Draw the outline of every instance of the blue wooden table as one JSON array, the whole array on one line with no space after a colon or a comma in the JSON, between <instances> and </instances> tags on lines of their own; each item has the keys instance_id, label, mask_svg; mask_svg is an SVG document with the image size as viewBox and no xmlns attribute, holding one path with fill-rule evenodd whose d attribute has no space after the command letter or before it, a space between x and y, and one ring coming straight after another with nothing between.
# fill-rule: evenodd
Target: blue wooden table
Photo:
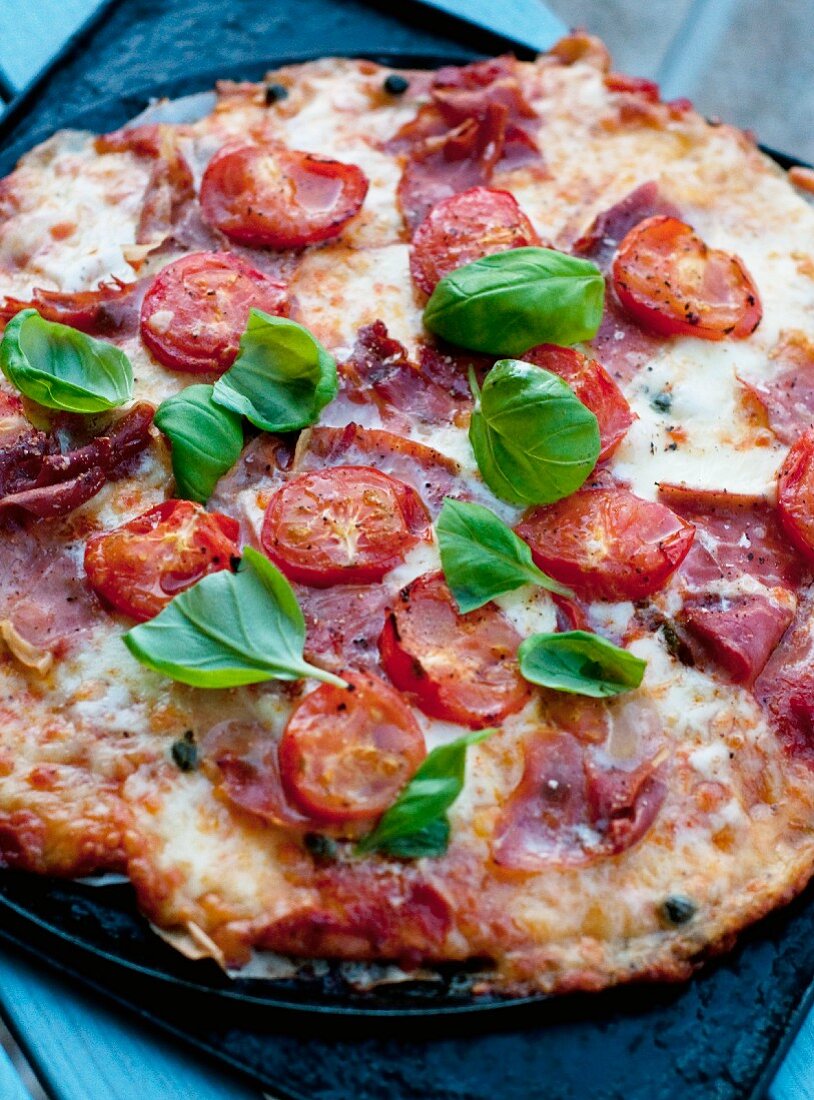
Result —
<instances>
[{"instance_id":1,"label":"blue wooden table","mask_svg":"<svg viewBox=\"0 0 814 1100\"><path fill-rule=\"evenodd\" d=\"M16 1066L3 1049L3 1027L0 1019L0 1100L220 1100L261 1100L260 1091L208 1060L43 966L0 946L0 1012L22 1047L23 1055L5 1035L7 1049L15 1051ZM760 114L758 103L745 102L744 84L720 84L733 34L742 34L757 0L551 0L549 5L565 22L561 22L538 0L436 0L437 7L466 15L497 31L543 49L570 24L588 25L606 38L622 66L660 79L667 95L691 94L707 112L732 117L743 124ZM49 56L92 15L101 0L0 0L0 92L7 98L24 87ZM786 44L777 55L775 69L763 71L763 87L778 88L787 78L811 110L810 84L795 83L795 65L808 65L809 47L805 45L805 26L814 20L812 0L785 0L776 17L786 19ZM814 1018L808 1017L769 1093L773 1100L814 1100ZM759 136L777 147L794 148L814 159L814 128L801 127L807 109L796 101L767 117ZM738 108L746 112L746 119L737 118ZM710 88L719 88L710 102Z\"/></svg>"}]
</instances>

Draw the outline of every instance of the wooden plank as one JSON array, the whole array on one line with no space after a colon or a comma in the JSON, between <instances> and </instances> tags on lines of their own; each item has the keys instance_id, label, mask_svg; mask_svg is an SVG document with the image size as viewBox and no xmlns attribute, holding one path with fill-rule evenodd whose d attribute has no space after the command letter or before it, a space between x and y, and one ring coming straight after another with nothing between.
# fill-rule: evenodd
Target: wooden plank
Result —
<instances>
[{"instance_id":1,"label":"wooden plank","mask_svg":"<svg viewBox=\"0 0 814 1100\"><path fill-rule=\"evenodd\" d=\"M104 1097L109 1100L211 1100L260 1100L260 1093L204 1059L126 1014L80 990L35 963L15 956L5 947L0 948L0 1008L24 1043L29 1057L52 1100L87 1100ZM0 1060L0 1097L4 1100L29 1100L26 1091L14 1093L4 1077L4 1062ZM11 1066L2 1050L0 1056Z\"/></svg>"},{"instance_id":2,"label":"wooden plank","mask_svg":"<svg viewBox=\"0 0 814 1100\"><path fill-rule=\"evenodd\" d=\"M567 32L567 25L539 0L475 0L429 0L433 7L453 15L458 16L498 34L522 43L536 50L544 51Z\"/></svg>"},{"instance_id":3,"label":"wooden plank","mask_svg":"<svg viewBox=\"0 0 814 1100\"><path fill-rule=\"evenodd\" d=\"M0 1096L5 1100L30 1100L29 1093L24 1087L10 1059L4 1050L0 1047Z\"/></svg>"},{"instance_id":4,"label":"wooden plank","mask_svg":"<svg viewBox=\"0 0 814 1100\"><path fill-rule=\"evenodd\" d=\"M814 83L811 79L811 55L814 44L814 14L810 0L777 0L769 6L762 0L696 0L692 19L687 22L678 43L677 55L667 73L670 93L690 95L700 110L754 131L762 142L814 162Z\"/></svg>"},{"instance_id":5,"label":"wooden plank","mask_svg":"<svg viewBox=\"0 0 814 1100\"><path fill-rule=\"evenodd\" d=\"M9 82L16 91L25 87L48 61L100 6L102 0L37 0L29 3L0 3L0 65Z\"/></svg>"},{"instance_id":6,"label":"wooden plank","mask_svg":"<svg viewBox=\"0 0 814 1100\"><path fill-rule=\"evenodd\" d=\"M789 1051L769 1090L769 1100L814 1100L814 1015L810 1014L802 1026Z\"/></svg>"}]
</instances>

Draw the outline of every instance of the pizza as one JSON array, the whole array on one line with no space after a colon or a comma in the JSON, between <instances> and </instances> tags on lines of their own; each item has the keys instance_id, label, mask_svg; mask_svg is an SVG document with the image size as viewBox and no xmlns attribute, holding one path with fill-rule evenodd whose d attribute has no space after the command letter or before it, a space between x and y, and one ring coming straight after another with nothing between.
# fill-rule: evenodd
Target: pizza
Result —
<instances>
[{"instance_id":1,"label":"pizza","mask_svg":"<svg viewBox=\"0 0 814 1100\"><path fill-rule=\"evenodd\" d=\"M655 84L614 72L601 42L575 34L532 63L505 57L427 72L334 58L281 68L259 84L222 82L200 118L174 117L166 104L112 134L61 131L26 155L0 186L0 640L0 866L50 876L126 875L149 922L178 949L248 976L295 974L329 959L363 982L427 977L459 963L473 993L520 994L597 989L633 979L683 979L743 928L801 891L814 867L814 215L804 193L740 130L702 118L687 100L663 101Z\"/></svg>"}]
</instances>

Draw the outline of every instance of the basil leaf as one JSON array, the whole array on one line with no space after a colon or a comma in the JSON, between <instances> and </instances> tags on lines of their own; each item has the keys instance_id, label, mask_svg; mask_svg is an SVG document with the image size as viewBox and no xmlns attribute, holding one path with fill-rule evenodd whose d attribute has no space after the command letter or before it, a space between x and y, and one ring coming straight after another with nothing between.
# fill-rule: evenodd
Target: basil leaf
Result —
<instances>
[{"instance_id":1,"label":"basil leaf","mask_svg":"<svg viewBox=\"0 0 814 1100\"><path fill-rule=\"evenodd\" d=\"M560 691L598 698L614 696L636 688L641 684L646 666L646 661L593 633L577 630L563 633L541 633L525 639L518 650L520 672L527 681Z\"/></svg>"},{"instance_id":2,"label":"basil leaf","mask_svg":"<svg viewBox=\"0 0 814 1100\"><path fill-rule=\"evenodd\" d=\"M406 855L410 851L437 855L444 854L448 841L448 821L441 848L443 826L438 824L438 819L445 820L445 813L462 791L465 779L466 750L468 746L483 740L495 730L487 729L467 734L450 743L439 746L431 751L393 804L384 814L373 831L361 840L356 850L363 853L377 849L396 855ZM433 852L424 850L432 846Z\"/></svg>"},{"instance_id":3,"label":"basil leaf","mask_svg":"<svg viewBox=\"0 0 814 1100\"><path fill-rule=\"evenodd\" d=\"M303 656L305 629L304 618L288 581L266 557L247 546L237 574L226 570L208 575L175 598L154 619L133 628L122 637L129 650L142 664L179 682L202 688L227 688L275 679L292 680L311 677L344 687L343 680L306 662Z\"/></svg>"},{"instance_id":4,"label":"basil leaf","mask_svg":"<svg viewBox=\"0 0 814 1100\"><path fill-rule=\"evenodd\" d=\"M431 821L424 827L413 833L391 839L386 846L386 854L403 859L414 859L426 857L436 857L444 854L448 847L451 829L449 819L445 813Z\"/></svg>"},{"instance_id":5,"label":"basil leaf","mask_svg":"<svg viewBox=\"0 0 814 1100\"><path fill-rule=\"evenodd\" d=\"M179 496L205 504L219 479L232 468L240 455L243 445L242 420L237 414L214 403L212 399L213 385L195 384L162 402L154 416L154 423L168 438L172 445L172 465Z\"/></svg>"},{"instance_id":6,"label":"basil leaf","mask_svg":"<svg viewBox=\"0 0 814 1100\"><path fill-rule=\"evenodd\" d=\"M590 261L545 248L525 247L486 256L455 270L439 281L425 307L424 323L430 331L459 346L493 355L518 356L539 343L569 345L595 337L602 319L605 283L599 268Z\"/></svg>"},{"instance_id":7,"label":"basil leaf","mask_svg":"<svg viewBox=\"0 0 814 1100\"><path fill-rule=\"evenodd\" d=\"M583 484L594 468L600 452L600 435L596 416L584 406L565 382L550 372L525 362L507 359L498 361L486 376L482 391L478 392L471 372L471 382L476 400L470 423L469 436L481 474L493 492L504 500L521 506L554 502L573 493Z\"/></svg>"},{"instance_id":8,"label":"basil leaf","mask_svg":"<svg viewBox=\"0 0 814 1100\"><path fill-rule=\"evenodd\" d=\"M251 309L247 326L241 338L239 353L233 365L214 385L213 398L216 403L244 416L259 429L275 432L298 430L316 422L322 408L335 397L338 387L335 361L320 343L302 326L291 320Z\"/></svg>"},{"instance_id":9,"label":"basil leaf","mask_svg":"<svg viewBox=\"0 0 814 1100\"><path fill-rule=\"evenodd\" d=\"M445 578L462 614L480 607L493 598L527 584L533 584L564 596L574 595L570 589L549 577L533 563L530 547L491 511L482 505L446 498L436 524L441 562Z\"/></svg>"},{"instance_id":10,"label":"basil leaf","mask_svg":"<svg viewBox=\"0 0 814 1100\"><path fill-rule=\"evenodd\" d=\"M0 346L0 368L8 380L25 396L45 407L70 412L88 414L103 412L124 404L131 398L133 389L133 371L128 357L114 345L95 339L69 326L45 320L34 309L26 309L15 315L6 327Z\"/></svg>"}]
</instances>

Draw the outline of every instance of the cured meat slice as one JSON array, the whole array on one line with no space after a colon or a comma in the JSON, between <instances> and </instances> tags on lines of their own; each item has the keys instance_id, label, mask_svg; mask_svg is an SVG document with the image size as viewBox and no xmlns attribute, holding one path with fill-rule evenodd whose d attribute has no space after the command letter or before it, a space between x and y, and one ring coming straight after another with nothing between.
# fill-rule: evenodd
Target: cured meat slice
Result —
<instances>
[{"instance_id":1,"label":"cured meat slice","mask_svg":"<svg viewBox=\"0 0 814 1100\"><path fill-rule=\"evenodd\" d=\"M373 404L386 427L407 432L415 422L432 425L443 425L458 421L472 402L468 389L460 396L444 385L443 378L435 379L433 370L419 367L410 360L403 345L390 337L384 323L379 320L360 329L350 358L340 365L340 400L351 406Z\"/></svg>"},{"instance_id":2,"label":"cured meat slice","mask_svg":"<svg viewBox=\"0 0 814 1100\"><path fill-rule=\"evenodd\" d=\"M801 760L814 770L814 619L814 597L810 589L801 601L794 623L772 655L754 685L755 696L766 712L769 722L790 756Z\"/></svg>"},{"instance_id":3,"label":"cured meat slice","mask_svg":"<svg viewBox=\"0 0 814 1100\"><path fill-rule=\"evenodd\" d=\"M568 730L542 730L526 744L523 775L499 817L493 840L493 859L507 870L535 872L554 865L577 866L625 851L640 841L654 822L668 790L660 775L661 757L646 729L640 734L637 727L647 724L647 716L642 716L635 707L622 708L612 722L627 726L639 740L635 753L624 760L615 759L600 747L582 744Z\"/></svg>"},{"instance_id":4,"label":"cured meat slice","mask_svg":"<svg viewBox=\"0 0 814 1100\"><path fill-rule=\"evenodd\" d=\"M795 589L805 576L805 566L800 556L783 536L774 509L762 499L742 495L699 490L663 483L659 488L660 498L685 520L693 524L698 533L681 569L681 579L694 591L703 590L716 580L731 579L746 573L768 587L780 586Z\"/></svg>"},{"instance_id":5,"label":"cured meat slice","mask_svg":"<svg viewBox=\"0 0 814 1100\"><path fill-rule=\"evenodd\" d=\"M536 115L522 93L511 57L460 67L448 66L437 73L431 90L432 104L423 106L414 120L404 126L386 145L388 151L407 151L408 155L398 190L399 204L408 228L414 231L436 203L452 195L476 186L488 185L497 169L511 170L526 164L542 162L539 150L529 131L537 125Z\"/></svg>"},{"instance_id":6,"label":"cured meat slice","mask_svg":"<svg viewBox=\"0 0 814 1100\"><path fill-rule=\"evenodd\" d=\"M7 517L27 513L42 518L64 516L94 496L111 477L115 477L126 463L148 445L154 408L146 403L139 403L102 433L83 446L62 453L56 435L32 431L23 434L12 443L0 449L0 515Z\"/></svg>"},{"instance_id":7,"label":"cured meat slice","mask_svg":"<svg viewBox=\"0 0 814 1100\"><path fill-rule=\"evenodd\" d=\"M764 667L794 617L796 601L789 592L787 600L781 600L785 590L779 589L777 598L772 594L750 593L731 599L717 598L686 601L679 618L685 629L705 647L711 659L726 670L735 682L751 686Z\"/></svg>"},{"instance_id":8,"label":"cured meat slice","mask_svg":"<svg viewBox=\"0 0 814 1100\"><path fill-rule=\"evenodd\" d=\"M318 427L302 434L293 468L298 472L338 465L370 465L414 487L433 515L439 511L447 495L461 496L461 485L457 477L460 469L455 461L429 447L387 431L363 428L352 422L344 428L326 428Z\"/></svg>"},{"instance_id":9,"label":"cured meat slice","mask_svg":"<svg viewBox=\"0 0 814 1100\"><path fill-rule=\"evenodd\" d=\"M781 442L791 444L804 432L814 426L814 344L800 331L784 333L770 354L777 368L775 373L766 377L754 378L741 377L740 381L758 400L765 408L770 428Z\"/></svg>"},{"instance_id":10,"label":"cured meat slice","mask_svg":"<svg viewBox=\"0 0 814 1100\"><path fill-rule=\"evenodd\" d=\"M132 336L138 331L139 313L149 279L130 284L115 280L94 290L69 293L34 288L29 301L6 297L0 305L0 321L5 323L24 309L35 309L46 320L62 323L94 336L111 338Z\"/></svg>"}]
</instances>

